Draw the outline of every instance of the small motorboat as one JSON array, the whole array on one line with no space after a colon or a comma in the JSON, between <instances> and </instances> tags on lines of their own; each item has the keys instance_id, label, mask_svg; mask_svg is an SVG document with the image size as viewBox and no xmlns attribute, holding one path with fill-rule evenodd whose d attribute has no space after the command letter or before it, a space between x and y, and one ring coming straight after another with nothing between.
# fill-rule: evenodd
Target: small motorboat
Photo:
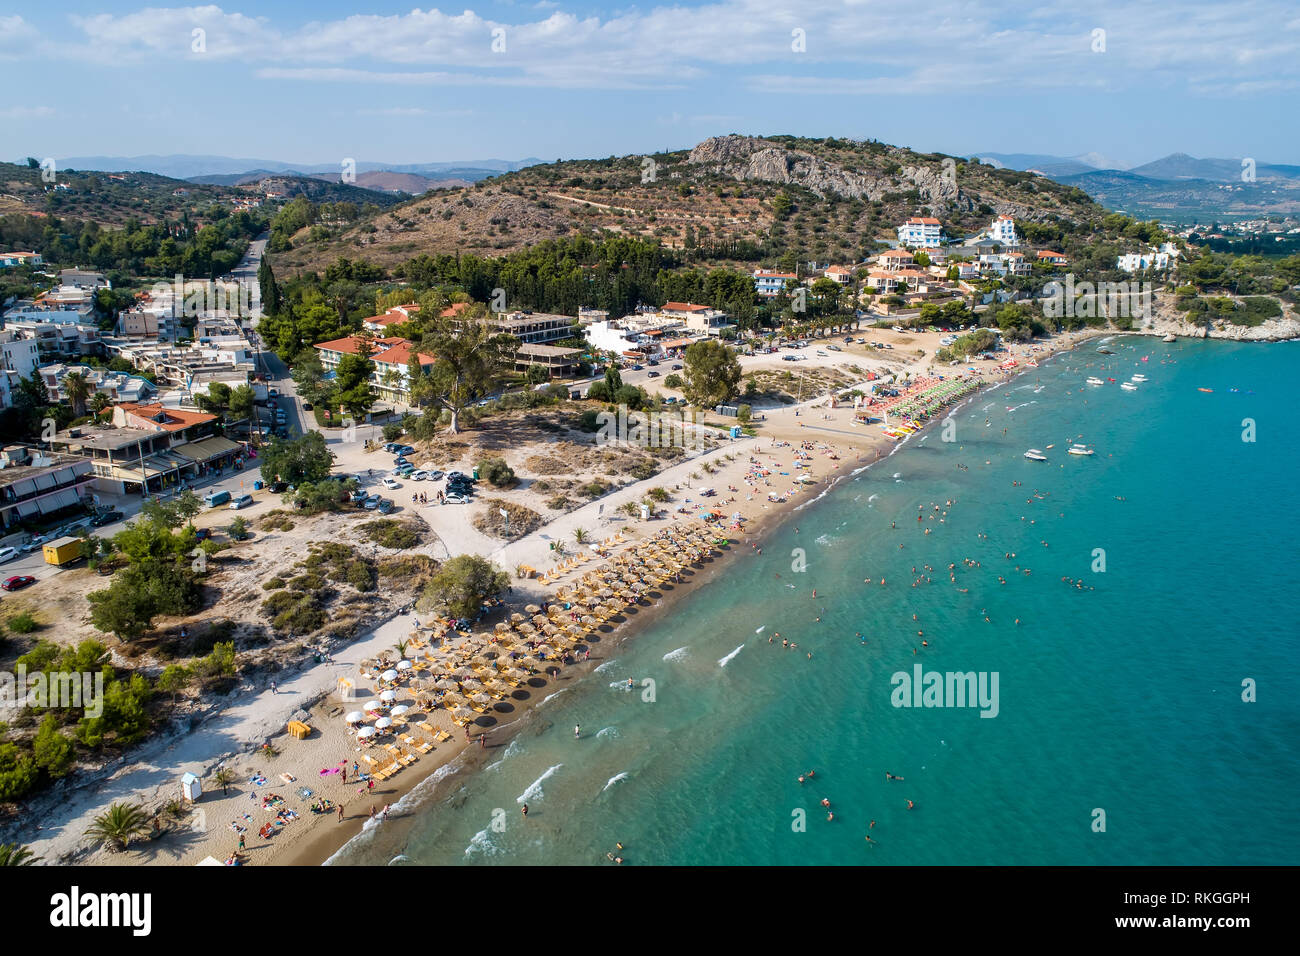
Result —
<instances>
[{"instance_id":1,"label":"small motorboat","mask_svg":"<svg viewBox=\"0 0 1300 956\"><path fill-rule=\"evenodd\" d=\"M1086 384L1094 386L1100 386L1105 384L1102 379L1095 377L1090 377L1086 379Z\"/></svg>"},{"instance_id":2,"label":"small motorboat","mask_svg":"<svg viewBox=\"0 0 1300 956\"><path fill-rule=\"evenodd\" d=\"M1131 377L1131 381L1139 383L1143 383L1147 381L1147 376L1140 374L1136 374Z\"/></svg>"},{"instance_id":3,"label":"small motorboat","mask_svg":"<svg viewBox=\"0 0 1300 956\"><path fill-rule=\"evenodd\" d=\"M1026 459L1037 461L1048 461L1047 457L1039 450L1035 449L1029 449L1023 454Z\"/></svg>"},{"instance_id":4,"label":"small motorboat","mask_svg":"<svg viewBox=\"0 0 1300 956\"><path fill-rule=\"evenodd\" d=\"M1128 391L1134 391L1138 390L1138 385L1131 382L1125 382L1120 385L1121 389Z\"/></svg>"},{"instance_id":5,"label":"small motorboat","mask_svg":"<svg viewBox=\"0 0 1300 956\"><path fill-rule=\"evenodd\" d=\"M1068 453L1072 455L1089 456L1094 455L1094 450L1084 445L1078 444L1074 444L1068 449Z\"/></svg>"}]
</instances>

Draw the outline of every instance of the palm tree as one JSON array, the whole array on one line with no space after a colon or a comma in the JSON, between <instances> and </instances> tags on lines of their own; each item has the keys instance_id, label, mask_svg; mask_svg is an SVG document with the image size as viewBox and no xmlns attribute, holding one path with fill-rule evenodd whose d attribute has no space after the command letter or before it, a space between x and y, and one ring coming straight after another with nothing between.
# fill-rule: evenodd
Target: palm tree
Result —
<instances>
[{"instance_id":1,"label":"palm tree","mask_svg":"<svg viewBox=\"0 0 1300 956\"><path fill-rule=\"evenodd\" d=\"M104 393L100 391L96 391L90 398L90 408L96 416L102 414L106 409L112 405L112 400Z\"/></svg>"},{"instance_id":2,"label":"palm tree","mask_svg":"<svg viewBox=\"0 0 1300 956\"><path fill-rule=\"evenodd\" d=\"M404 658L406 655L406 650L410 643L409 640L403 639L399 639L393 646L398 652L400 658Z\"/></svg>"},{"instance_id":3,"label":"palm tree","mask_svg":"<svg viewBox=\"0 0 1300 956\"><path fill-rule=\"evenodd\" d=\"M213 775L213 780L214 784L221 787L223 791L223 796L228 793L228 787L236 782L236 776L234 772L226 767L222 766L217 768Z\"/></svg>"},{"instance_id":4,"label":"palm tree","mask_svg":"<svg viewBox=\"0 0 1300 956\"><path fill-rule=\"evenodd\" d=\"M150 831L149 817L141 806L134 804L114 804L96 817L85 834L95 841L107 843L113 852L124 850L132 839Z\"/></svg>"},{"instance_id":5,"label":"palm tree","mask_svg":"<svg viewBox=\"0 0 1300 956\"><path fill-rule=\"evenodd\" d=\"M582 527L576 527L573 532L573 537L576 543L580 545L586 541L588 537L588 531Z\"/></svg>"},{"instance_id":6,"label":"palm tree","mask_svg":"<svg viewBox=\"0 0 1300 956\"><path fill-rule=\"evenodd\" d=\"M0 843L0 867L31 866L42 858L34 856L28 848L17 844Z\"/></svg>"},{"instance_id":7,"label":"palm tree","mask_svg":"<svg viewBox=\"0 0 1300 956\"><path fill-rule=\"evenodd\" d=\"M82 372L69 372L64 378L64 386L73 409L74 417L78 418L83 415L86 401L92 391L91 385Z\"/></svg>"}]
</instances>

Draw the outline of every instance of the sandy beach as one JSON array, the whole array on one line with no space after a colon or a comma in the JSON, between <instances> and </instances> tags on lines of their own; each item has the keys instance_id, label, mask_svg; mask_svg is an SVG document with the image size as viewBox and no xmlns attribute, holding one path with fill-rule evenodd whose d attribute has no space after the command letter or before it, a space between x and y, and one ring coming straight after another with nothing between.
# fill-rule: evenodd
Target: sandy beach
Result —
<instances>
[{"instance_id":1,"label":"sandy beach","mask_svg":"<svg viewBox=\"0 0 1300 956\"><path fill-rule=\"evenodd\" d=\"M420 615L399 614L328 660L283 677L276 688L234 701L190 733L146 743L107 779L64 794L56 811L42 815L42 828L24 841L47 862L191 866L209 858L226 861L244 838L243 863L255 865L316 865L369 826L402 826L401 799L415 789L448 788L510 743L545 700L612 657L619 646L683 594L704 585L731 562L746 559L774 526L845 477L895 448L879 427L856 422L853 406L829 407L827 394L795 405L765 410L757 437L734 440L561 516L522 539L495 548L488 556L503 568L546 566L550 543L588 527L597 541L614 539L607 556L637 555L648 539L670 528L700 527L697 509L705 503L725 514L720 525L730 544L683 571L681 582L665 581L578 645L575 660L553 676L540 671L517 685L466 730L454 726L449 711L437 706L426 717L432 729L450 734L392 777L369 785L357 779L363 751L342 717L378 693L380 685L361 676L362 662L385 652L395 658L394 643L410 636ZM87 848L83 835L92 818L111 802L133 801L153 810L179 797L179 777L189 771L203 779L205 793L185 815L164 818L168 831L158 839L134 844L122 855ZM474 626L478 634L528 606L549 601L603 561L595 558L555 579L516 579L503 608ZM1089 330L1013 347L999 361L1015 358L1021 365L1005 370L990 362L976 363L975 383L991 384L1023 371L1026 364L1099 334ZM890 363L917 376L965 374L968 367L933 369L924 355L934 355L938 332L907 336L923 353ZM652 486L670 491L664 515L646 523L618 514L620 504L639 501ZM306 708L313 733L300 741L285 733L286 721ZM211 778L218 765L234 772L225 793ZM415 695L405 683L393 704L415 705ZM325 798L333 804L328 812L312 813L311 806ZM352 698L341 695L341 678L352 682ZM717 495L703 500L697 492L708 485ZM268 840L258 832L279 820ZM277 753L271 756L259 750L268 740ZM877 338L888 339L892 333L872 329ZM799 471L813 480L795 481Z\"/></svg>"}]
</instances>

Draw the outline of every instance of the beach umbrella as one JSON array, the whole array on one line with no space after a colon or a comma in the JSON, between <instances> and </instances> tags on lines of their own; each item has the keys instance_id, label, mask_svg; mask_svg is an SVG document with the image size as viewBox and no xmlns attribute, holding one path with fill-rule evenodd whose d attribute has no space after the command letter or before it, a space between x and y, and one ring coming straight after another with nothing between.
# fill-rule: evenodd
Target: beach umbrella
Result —
<instances>
[{"instance_id":1,"label":"beach umbrella","mask_svg":"<svg viewBox=\"0 0 1300 956\"><path fill-rule=\"evenodd\" d=\"M452 717L459 719L472 719L474 716L474 712L466 706L459 706L452 713Z\"/></svg>"},{"instance_id":2,"label":"beach umbrella","mask_svg":"<svg viewBox=\"0 0 1300 956\"><path fill-rule=\"evenodd\" d=\"M345 718L345 721L350 724L360 723L366 720L366 714L360 711L354 711L347 714Z\"/></svg>"},{"instance_id":3,"label":"beach umbrella","mask_svg":"<svg viewBox=\"0 0 1300 956\"><path fill-rule=\"evenodd\" d=\"M516 612L511 614L510 619L512 623L519 623L524 620L524 616L521 614Z\"/></svg>"},{"instance_id":4,"label":"beach umbrella","mask_svg":"<svg viewBox=\"0 0 1300 956\"><path fill-rule=\"evenodd\" d=\"M374 729L379 730L387 729L392 726L393 722L390 717L381 717L375 721Z\"/></svg>"},{"instance_id":5,"label":"beach umbrella","mask_svg":"<svg viewBox=\"0 0 1300 956\"><path fill-rule=\"evenodd\" d=\"M396 705L391 711L391 715L395 717L405 715L410 709L409 705Z\"/></svg>"},{"instance_id":6,"label":"beach umbrella","mask_svg":"<svg viewBox=\"0 0 1300 956\"><path fill-rule=\"evenodd\" d=\"M413 666L413 662L404 658L403 660L398 663L396 669L399 671L403 671L410 670Z\"/></svg>"},{"instance_id":7,"label":"beach umbrella","mask_svg":"<svg viewBox=\"0 0 1300 956\"><path fill-rule=\"evenodd\" d=\"M496 634L501 634L509 631L510 629L509 624L503 621L496 624L494 629Z\"/></svg>"},{"instance_id":8,"label":"beach umbrella","mask_svg":"<svg viewBox=\"0 0 1300 956\"><path fill-rule=\"evenodd\" d=\"M386 690L379 696L382 701L390 703L396 699L397 695L396 691L392 690Z\"/></svg>"},{"instance_id":9,"label":"beach umbrella","mask_svg":"<svg viewBox=\"0 0 1300 956\"><path fill-rule=\"evenodd\" d=\"M357 733L358 738L362 738L363 739L375 736L377 732L375 728L370 726L364 726L359 729Z\"/></svg>"},{"instance_id":10,"label":"beach umbrella","mask_svg":"<svg viewBox=\"0 0 1300 956\"><path fill-rule=\"evenodd\" d=\"M380 679L386 682L391 682L396 680L400 674L395 670L390 669L383 672Z\"/></svg>"},{"instance_id":11,"label":"beach umbrella","mask_svg":"<svg viewBox=\"0 0 1300 956\"><path fill-rule=\"evenodd\" d=\"M373 712L382 709L384 705L380 700L372 700L363 705L363 710L367 712Z\"/></svg>"},{"instance_id":12,"label":"beach umbrella","mask_svg":"<svg viewBox=\"0 0 1300 956\"><path fill-rule=\"evenodd\" d=\"M533 604L526 605L525 610L528 614L538 614L542 611L539 605Z\"/></svg>"},{"instance_id":13,"label":"beach umbrella","mask_svg":"<svg viewBox=\"0 0 1300 956\"><path fill-rule=\"evenodd\" d=\"M481 704L487 704L491 703L491 697L486 693L481 692L474 695L471 699L473 702Z\"/></svg>"},{"instance_id":14,"label":"beach umbrella","mask_svg":"<svg viewBox=\"0 0 1300 956\"><path fill-rule=\"evenodd\" d=\"M434 686L438 689L448 691L454 691L458 688L454 681L447 678L439 679Z\"/></svg>"}]
</instances>

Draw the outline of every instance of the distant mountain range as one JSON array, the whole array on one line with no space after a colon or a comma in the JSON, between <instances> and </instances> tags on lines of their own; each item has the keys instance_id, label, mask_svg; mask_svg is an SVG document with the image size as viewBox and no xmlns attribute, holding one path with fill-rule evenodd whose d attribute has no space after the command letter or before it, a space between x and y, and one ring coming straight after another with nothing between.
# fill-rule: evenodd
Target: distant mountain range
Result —
<instances>
[{"instance_id":1,"label":"distant mountain range","mask_svg":"<svg viewBox=\"0 0 1300 956\"><path fill-rule=\"evenodd\" d=\"M125 157L87 156L56 159L57 168L106 172L143 171L203 184L218 185L237 185L273 176L291 176L323 178L338 182L342 171L342 163L291 163L273 160L204 155L173 154ZM492 176L519 170L543 162L535 157L521 160L491 159L415 164L390 164L358 161L355 166L358 186L392 192L400 191L416 194L428 189L473 182ZM366 174L407 174L412 178L370 176L371 182L363 182Z\"/></svg>"},{"instance_id":2,"label":"distant mountain range","mask_svg":"<svg viewBox=\"0 0 1300 956\"><path fill-rule=\"evenodd\" d=\"M1222 158L1201 159L1179 152L1147 163L1125 169L1091 153L1070 158L1039 154L988 154L979 158L998 166L1037 172L1066 185L1076 186L1107 207L1136 216L1174 222L1205 221L1215 219L1251 218L1264 215L1300 213L1300 166Z\"/></svg>"}]
</instances>

